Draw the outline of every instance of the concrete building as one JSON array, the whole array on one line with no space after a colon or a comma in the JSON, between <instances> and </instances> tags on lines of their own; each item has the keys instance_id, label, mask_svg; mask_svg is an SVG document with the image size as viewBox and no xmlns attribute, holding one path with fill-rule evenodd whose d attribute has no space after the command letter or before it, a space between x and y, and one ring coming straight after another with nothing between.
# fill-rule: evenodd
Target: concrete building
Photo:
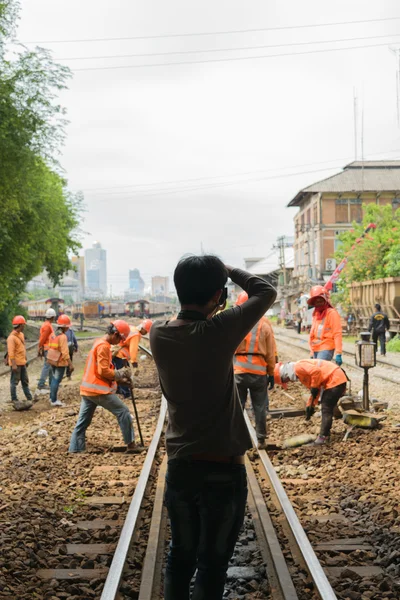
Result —
<instances>
[{"instance_id":1,"label":"concrete building","mask_svg":"<svg viewBox=\"0 0 400 600\"><path fill-rule=\"evenodd\" d=\"M152 296L156 297L156 300L162 301L164 300L158 300L159 298L163 298L168 295L169 291L169 277L155 276L151 279L152 287Z\"/></svg>"},{"instance_id":2,"label":"concrete building","mask_svg":"<svg viewBox=\"0 0 400 600\"><path fill-rule=\"evenodd\" d=\"M142 278L138 269L129 270L129 290L133 293L142 296L144 292L144 281Z\"/></svg>"},{"instance_id":3,"label":"concrete building","mask_svg":"<svg viewBox=\"0 0 400 600\"><path fill-rule=\"evenodd\" d=\"M71 276L75 278L78 282L78 292L80 297L77 299L80 300L84 296L85 286L85 260L83 256L74 256L70 259L72 264L76 270L70 272Z\"/></svg>"},{"instance_id":4,"label":"concrete building","mask_svg":"<svg viewBox=\"0 0 400 600\"><path fill-rule=\"evenodd\" d=\"M355 161L344 167L343 171L300 190L287 206L300 208L295 216L294 267L293 278L299 289L327 280L336 267L333 255L339 244L338 235L352 227L353 222L361 223L363 215L362 204L375 203L379 205L392 204L394 210L400 206L400 161Z\"/></svg>"},{"instance_id":5,"label":"concrete building","mask_svg":"<svg viewBox=\"0 0 400 600\"><path fill-rule=\"evenodd\" d=\"M94 242L92 248L85 250L86 283L86 295L89 297L98 297L107 295L107 263L106 250L102 248L100 242Z\"/></svg>"}]
</instances>

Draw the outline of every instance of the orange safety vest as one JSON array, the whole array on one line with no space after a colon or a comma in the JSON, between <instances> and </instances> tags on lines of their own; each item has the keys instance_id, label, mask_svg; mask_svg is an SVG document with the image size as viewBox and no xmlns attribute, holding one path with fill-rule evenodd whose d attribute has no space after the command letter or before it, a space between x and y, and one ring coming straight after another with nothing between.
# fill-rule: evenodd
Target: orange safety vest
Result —
<instances>
[{"instance_id":1,"label":"orange safety vest","mask_svg":"<svg viewBox=\"0 0 400 600\"><path fill-rule=\"evenodd\" d=\"M260 354L259 345L259 340L262 327L263 324L261 319L246 336L241 345L242 346L244 341L244 349L240 348L240 352L234 355L234 369L235 373L250 373L258 375L267 375L267 363L264 356Z\"/></svg>"},{"instance_id":2,"label":"orange safety vest","mask_svg":"<svg viewBox=\"0 0 400 600\"><path fill-rule=\"evenodd\" d=\"M61 352L60 342L60 338L64 335L66 339L66 334L64 333L57 335L53 332L50 336L48 340L48 351L53 350L55 350ZM65 360L61 353L61 355L57 362L57 366L61 366L60 367L68 365L68 361Z\"/></svg>"},{"instance_id":3,"label":"orange safety vest","mask_svg":"<svg viewBox=\"0 0 400 600\"><path fill-rule=\"evenodd\" d=\"M99 377L97 370L97 357L99 346L106 344L108 345L109 355L110 369L113 369L110 345L103 339L98 339L93 345L88 355L84 373L80 388L81 395L86 395L86 393L100 395L113 394L117 389L117 383L114 381L110 381Z\"/></svg>"},{"instance_id":4,"label":"orange safety vest","mask_svg":"<svg viewBox=\"0 0 400 600\"><path fill-rule=\"evenodd\" d=\"M125 359L129 361L130 361L131 357L130 354L130 344L132 337L137 336L142 337L139 331L137 329L136 331L131 329L131 333L128 337L124 342L120 343L121 348L118 353L117 357Z\"/></svg>"},{"instance_id":5,"label":"orange safety vest","mask_svg":"<svg viewBox=\"0 0 400 600\"><path fill-rule=\"evenodd\" d=\"M302 384L309 389L313 387L326 389L330 389L339 385L347 382L347 378L341 367L332 362L320 359L302 359L304 360L297 361L294 368L296 375ZM319 372L315 373L317 367Z\"/></svg>"},{"instance_id":6,"label":"orange safety vest","mask_svg":"<svg viewBox=\"0 0 400 600\"><path fill-rule=\"evenodd\" d=\"M313 352L316 352L324 350L336 350L337 353L342 353L342 340L341 342L342 327L340 317L336 310L330 307L322 320L317 320L314 315L313 318L310 334L310 347ZM334 339L336 336L340 337L340 341Z\"/></svg>"}]
</instances>

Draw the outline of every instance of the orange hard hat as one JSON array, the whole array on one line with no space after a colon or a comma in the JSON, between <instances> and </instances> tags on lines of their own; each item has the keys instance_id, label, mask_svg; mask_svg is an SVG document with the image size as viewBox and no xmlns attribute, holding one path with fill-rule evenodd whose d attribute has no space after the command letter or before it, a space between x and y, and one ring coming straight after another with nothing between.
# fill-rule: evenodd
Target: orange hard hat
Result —
<instances>
[{"instance_id":1,"label":"orange hard hat","mask_svg":"<svg viewBox=\"0 0 400 600\"><path fill-rule=\"evenodd\" d=\"M117 320L111 323L111 326L112 324L120 335L122 339L126 339L131 333L130 327L128 323L126 321L122 320Z\"/></svg>"},{"instance_id":2,"label":"orange hard hat","mask_svg":"<svg viewBox=\"0 0 400 600\"><path fill-rule=\"evenodd\" d=\"M22 324L26 324L26 321L25 319L22 315L18 315L13 318L12 323L13 326L17 326Z\"/></svg>"},{"instance_id":3,"label":"orange hard hat","mask_svg":"<svg viewBox=\"0 0 400 600\"><path fill-rule=\"evenodd\" d=\"M310 297L307 301L308 306L314 306L316 298L323 298L326 302L330 304L330 299L329 294L325 287L321 285L316 285L311 288L310 293Z\"/></svg>"},{"instance_id":4,"label":"orange hard hat","mask_svg":"<svg viewBox=\"0 0 400 600\"><path fill-rule=\"evenodd\" d=\"M150 319L146 319L142 322L141 327L141 329L143 329L148 333L149 333L153 324L153 321Z\"/></svg>"},{"instance_id":5,"label":"orange hard hat","mask_svg":"<svg viewBox=\"0 0 400 600\"><path fill-rule=\"evenodd\" d=\"M238 296L235 304L238 306L242 305L244 303L248 300L248 294L244 291L242 291Z\"/></svg>"},{"instance_id":6,"label":"orange hard hat","mask_svg":"<svg viewBox=\"0 0 400 600\"><path fill-rule=\"evenodd\" d=\"M69 327L71 326L71 322L70 318L66 315L65 314L61 314L58 318L57 323L59 326L64 327Z\"/></svg>"},{"instance_id":7,"label":"orange hard hat","mask_svg":"<svg viewBox=\"0 0 400 600\"><path fill-rule=\"evenodd\" d=\"M275 384L280 386L284 389L288 389L287 383L283 383L281 379L281 376L280 371L283 364L282 362L279 362L275 364L274 371L274 378Z\"/></svg>"}]
</instances>

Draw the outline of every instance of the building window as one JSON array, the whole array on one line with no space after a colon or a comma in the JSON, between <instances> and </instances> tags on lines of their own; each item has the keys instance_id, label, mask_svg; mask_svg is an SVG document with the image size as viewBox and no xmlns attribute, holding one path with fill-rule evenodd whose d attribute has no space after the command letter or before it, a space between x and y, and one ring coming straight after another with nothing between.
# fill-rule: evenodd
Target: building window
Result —
<instances>
[{"instance_id":1,"label":"building window","mask_svg":"<svg viewBox=\"0 0 400 600\"><path fill-rule=\"evenodd\" d=\"M360 199L351 199L350 202L350 222L356 221L357 223L361 223L362 221L362 200Z\"/></svg>"},{"instance_id":2,"label":"building window","mask_svg":"<svg viewBox=\"0 0 400 600\"><path fill-rule=\"evenodd\" d=\"M338 223L348 223L349 221L348 208L348 203L349 203L348 199L337 199L335 205L336 203L335 210L335 222Z\"/></svg>"},{"instance_id":3,"label":"building window","mask_svg":"<svg viewBox=\"0 0 400 600\"><path fill-rule=\"evenodd\" d=\"M304 229L304 213L302 213L301 218L301 230L303 233Z\"/></svg>"},{"instance_id":4,"label":"building window","mask_svg":"<svg viewBox=\"0 0 400 600\"><path fill-rule=\"evenodd\" d=\"M312 210L308 209L306 215L306 221L307 225L310 225L311 221L311 211Z\"/></svg>"}]
</instances>

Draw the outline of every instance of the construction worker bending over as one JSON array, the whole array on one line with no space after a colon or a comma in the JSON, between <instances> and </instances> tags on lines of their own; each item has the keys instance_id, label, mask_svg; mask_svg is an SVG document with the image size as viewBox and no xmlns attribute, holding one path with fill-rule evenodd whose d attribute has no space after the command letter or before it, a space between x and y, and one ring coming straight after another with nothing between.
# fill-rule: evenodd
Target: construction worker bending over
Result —
<instances>
[{"instance_id":1,"label":"construction worker bending over","mask_svg":"<svg viewBox=\"0 0 400 600\"><path fill-rule=\"evenodd\" d=\"M46 379L49 378L49 385L51 384L52 374L52 368L47 360L48 348L49 350L48 344L50 337L53 333L53 328L52 324L55 320L56 314L55 309L49 308L45 314L46 319L40 329L39 342L38 356L44 358L44 363L39 380L37 389L34 395L43 394L49 394L49 387L46 386Z\"/></svg>"},{"instance_id":2,"label":"construction worker bending over","mask_svg":"<svg viewBox=\"0 0 400 600\"><path fill-rule=\"evenodd\" d=\"M135 375L138 375L138 365L137 358L140 341L143 335L149 334L153 322L149 319L145 319L139 327L130 327L130 333L126 340L120 342L113 351L113 363L116 369L120 369L131 364L132 368L135 369ZM116 392L126 398L130 397L131 395L130 387L119 384Z\"/></svg>"},{"instance_id":3,"label":"construction worker bending over","mask_svg":"<svg viewBox=\"0 0 400 600\"><path fill-rule=\"evenodd\" d=\"M331 431L334 410L338 400L346 393L346 388L347 376L341 368L333 363L320 359L315 360L311 359L307 359L294 362L278 363L275 368L275 383L285 388L288 381L289 382L299 381L310 390L311 394L306 406L306 419L309 420L314 412L319 399L321 403L322 422L319 435L314 443L318 445L324 444Z\"/></svg>"},{"instance_id":4,"label":"construction worker bending over","mask_svg":"<svg viewBox=\"0 0 400 600\"><path fill-rule=\"evenodd\" d=\"M266 412L268 408L268 389L274 388L275 347L274 338L271 326L266 318L262 317L242 341L236 350L234 358L234 368L235 380L243 410L244 409L249 391L254 412L258 442L258 448L265 448L266 428ZM241 292L235 304L239 307L249 300L246 292Z\"/></svg>"},{"instance_id":5,"label":"construction worker bending over","mask_svg":"<svg viewBox=\"0 0 400 600\"><path fill-rule=\"evenodd\" d=\"M85 437L86 431L90 424L97 406L101 406L116 416L125 443L128 451L135 451L134 433L131 415L128 408L116 394L117 383L122 382L131 383L130 370L126 368L115 370L112 360L111 346L119 343L130 335L130 328L128 323L122 320L116 320L107 327L107 335L95 341L88 355L80 388L81 398L81 404L78 420L70 440L69 453L85 452Z\"/></svg>"},{"instance_id":6,"label":"construction worker bending over","mask_svg":"<svg viewBox=\"0 0 400 600\"><path fill-rule=\"evenodd\" d=\"M57 323L58 327L56 331L50 336L48 344L49 348L47 356L47 360L52 366L52 378L50 386L50 405L53 407L61 407L66 406L57 397L59 387L65 373L67 366L72 373L74 369L70 358L66 333L71 324L70 318L63 314L58 317Z\"/></svg>"},{"instance_id":7,"label":"construction worker bending over","mask_svg":"<svg viewBox=\"0 0 400 600\"><path fill-rule=\"evenodd\" d=\"M340 366L342 363L342 329L341 320L339 315L330 302L329 295L323 286L318 285L311 288L310 297L307 301L308 305L314 307L309 343L311 354L311 358L316 358L331 361L336 350L335 362Z\"/></svg>"},{"instance_id":8,"label":"construction worker bending over","mask_svg":"<svg viewBox=\"0 0 400 600\"><path fill-rule=\"evenodd\" d=\"M376 346L379 338L380 344L380 352L381 356L386 356L386 330L389 330L390 326L390 322L387 315L382 312L380 304L375 304L376 311L371 317L369 325L369 329L372 333L372 339Z\"/></svg>"},{"instance_id":9,"label":"construction worker bending over","mask_svg":"<svg viewBox=\"0 0 400 600\"><path fill-rule=\"evenodd\" d=\"M27 360L25 342L23 331L26 324L25 317L18 315L12 319L13 330L7 338L7 358L8 364L11 368L10 383L11 400L15 410L26 410L32 408L32 395L29 386L29 381L27 369ZM27 401L19 401L17 397L17 386L20 381Z\"/></svg>"}]
</instances>

